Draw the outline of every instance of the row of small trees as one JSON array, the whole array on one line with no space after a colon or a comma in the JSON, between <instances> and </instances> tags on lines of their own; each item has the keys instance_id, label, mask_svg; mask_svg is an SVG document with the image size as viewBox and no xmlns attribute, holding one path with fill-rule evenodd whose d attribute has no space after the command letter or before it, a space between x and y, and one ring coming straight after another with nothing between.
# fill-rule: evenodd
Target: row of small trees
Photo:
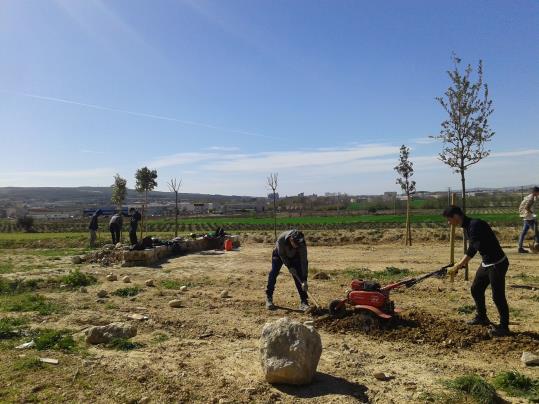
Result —
<instances>
[{"instance_id":1,"label":"row of small trees","mask_svg":"<svg viewBox=\"0 0 539 404\"><path fill-rule=\"evenodd\" d=\"M473 72L471 65L467 65L463 72L460 68L461 60L453 53L453 69L447 72L450 79L451 84L442 97L435 98L449 116L442 122L440 134L430 137L442 143L442 150L439 154L439 159L456 173L460 175L461 187L461 208L466 214L466 172L468 168L490 155L490 150L486 149L486 144L491 140L495 133L489 126L489 118L493 111L492 101L489 97L488 85L483 81L483 65L480 59L477 70L477 77L474 82L471 76ZM407 215L405 244L411 246L410 217L410 201L415 191L415 181L410 180L414 173L413 164L409 159L410 149L402 144L400 151L400 160L395 169L399 175L397 182L401 187L407 198ZM464 252L467 248L467 239L464 235Z\"/></svg>"}]
</instances>

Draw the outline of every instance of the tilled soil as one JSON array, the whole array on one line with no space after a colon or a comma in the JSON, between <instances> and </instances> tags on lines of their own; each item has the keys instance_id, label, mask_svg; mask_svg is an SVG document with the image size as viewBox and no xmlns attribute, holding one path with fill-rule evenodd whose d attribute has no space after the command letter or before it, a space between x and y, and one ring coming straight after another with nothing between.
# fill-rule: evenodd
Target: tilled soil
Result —
<instances>
[{"instance_id":1,"label":"tilled soil","mask_svg":"<svg viewBox=\"0 0 539 404\"><path fill-rule=\"evenodd\" d=\"M387 341L397 341L420 345L427 344L438 347L451 348L470 348L478 344L480 350L491 349L498 354L503 354L512 351L539 351L539 334L532 332L515 333L509 337L492 340L488 334L488 328L479 326L471 327L464 322L457 322L453 319L446 319L418 310L411 310L385 322L381 322L379 328L368 332L369 337ZM316 319L315 324L328 332L349 334L364 333L361 320L358 314L351 313L343 318L334 318L327 316Z\"/></svg>"}]
</instances>

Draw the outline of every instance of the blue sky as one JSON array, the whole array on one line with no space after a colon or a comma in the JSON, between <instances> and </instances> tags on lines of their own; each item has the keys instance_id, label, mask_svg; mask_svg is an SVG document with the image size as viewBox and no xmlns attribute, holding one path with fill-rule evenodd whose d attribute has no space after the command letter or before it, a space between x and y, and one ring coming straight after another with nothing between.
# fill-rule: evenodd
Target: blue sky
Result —
<instances>
[{"instance_id":1,"label":"blue sky","mask_svg":"<svg viewBox=\"0 0 539 404\"><path fill-rule=\"evenodd\" d=\"M372 193L396 190L394 168L401 143L411 146L419 190L437 190L458 185L458 177L435 158L442 145L428 141L428 136L438 133L445 114L435 100L449 85L447 74L452 50L473 66L482 58L495 108L491 123L496 135L490 145L493 154L468 172L468 186L506 186L539 182L539 3L535 1L368 1L266 0L189 1L175 0L142 1L120 0L3 0L0 4L0 137L3 151L0 163L0 186L109 186L116 171L127 178L132 188L134 171L145 164L159 171L159 189L166 190L166 181L172 177L182 177L184 192L266 195L265 178L270 172L279 171L281 194L337 192Z\"/></svg>"}]
</instances>

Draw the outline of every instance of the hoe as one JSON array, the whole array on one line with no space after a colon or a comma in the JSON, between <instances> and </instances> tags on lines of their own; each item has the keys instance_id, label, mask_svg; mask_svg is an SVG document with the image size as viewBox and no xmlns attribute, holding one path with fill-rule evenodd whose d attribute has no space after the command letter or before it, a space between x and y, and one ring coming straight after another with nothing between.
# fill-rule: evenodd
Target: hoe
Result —
<instances>
[{"instance_id":1,"label":"hoe","mask_svg":"<svg viewBox=\"0 0 539 404\"><path fill-rule=\"evenodd\" d=\"M413 278L404 280L381 287L376 281L360 280L353 280L351 284L351 290L348 291L346 298L334 300L329 304L329 312L331 316L340 317L345 314L348 306L358 313L359 320L362 328L367 333L379 328L385 323L389 322L401 310L395 307L394 303L390 298L390 292L395 289L403 287L409 288L426 279L432 277L443 277L448 273L448 269L454 265L450 264L435 271Z\"/></svg>"}]
</instances>

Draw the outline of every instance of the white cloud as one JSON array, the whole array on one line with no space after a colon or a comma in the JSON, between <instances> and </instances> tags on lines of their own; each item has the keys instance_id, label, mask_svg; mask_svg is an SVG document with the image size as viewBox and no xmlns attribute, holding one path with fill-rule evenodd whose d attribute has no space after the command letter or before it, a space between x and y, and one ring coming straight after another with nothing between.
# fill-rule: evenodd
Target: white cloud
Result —
<instances>
[{"instance_id":1,"label":"white cloud","mask_svg":"<svg viewBox=\"0 0 539 404\"><path fill-rule=\"evenodd\" d=\"M437 142L437 140L429 137L422 137L420 138L416 138L411 140L413 143L423 145L431 144Z\"/></svg>"},{"instance_id":2,"label":"white cloud","mask_svg":"<svg viewBox=\"0 0 539 404\"><path fill-rule=\"evenodd\" d=\"M239 147L231 146L212 146L208 148L207 149L207 150L216 151L230 152L233 151L239 151L240 149Z\"/></svg>"}]
</instances>

